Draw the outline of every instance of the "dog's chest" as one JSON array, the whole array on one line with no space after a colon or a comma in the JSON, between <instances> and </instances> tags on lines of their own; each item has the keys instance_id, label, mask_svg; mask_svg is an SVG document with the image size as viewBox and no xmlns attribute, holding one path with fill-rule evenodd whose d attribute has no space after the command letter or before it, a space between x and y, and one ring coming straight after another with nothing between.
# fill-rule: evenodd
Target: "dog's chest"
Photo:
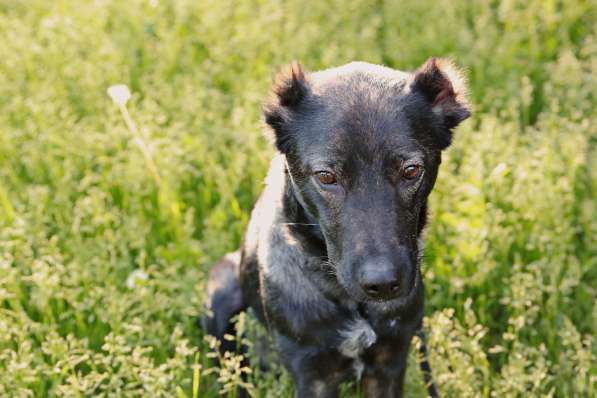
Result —
<instances>
[{"instance_id":1,"label":"dog's chest","mask_svg":"<svg viewBox=\"0 0 597 398\"><path fill-rule=\"evenodd\" d=\"M361 378L364 367L363 355L365 351L373 347L380 342L380 334L386 334L390 332L398 333L400 318L398 317L382 321L383 327L376 331L370 322L366 318L358 317L345 328L339 332L343 339L339 349L342 354L347 357L353 359L352 364L353 370L357 379ZM376 326L381 326L379 322Z\"/></svg>"}]
</instances>

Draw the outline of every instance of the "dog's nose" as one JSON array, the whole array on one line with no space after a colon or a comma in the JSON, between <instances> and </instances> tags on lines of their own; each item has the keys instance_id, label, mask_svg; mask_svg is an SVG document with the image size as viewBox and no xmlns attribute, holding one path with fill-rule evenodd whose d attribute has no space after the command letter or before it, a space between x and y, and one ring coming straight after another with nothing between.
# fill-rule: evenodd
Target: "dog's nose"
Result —
<instances>
[{"instance_id":1,"label":"dog's nose","mask_svg":"<svg viewBox=\"0 0 597 398\"><path fill-rule=\"evenodd\" d=\"M397 297L400 291L400 277L398 268L390 260L378 259L368 261L361 266L359 281L361 287L365 293L370 297L377 300L388 300Z\"/></svg>"}]
</instances>

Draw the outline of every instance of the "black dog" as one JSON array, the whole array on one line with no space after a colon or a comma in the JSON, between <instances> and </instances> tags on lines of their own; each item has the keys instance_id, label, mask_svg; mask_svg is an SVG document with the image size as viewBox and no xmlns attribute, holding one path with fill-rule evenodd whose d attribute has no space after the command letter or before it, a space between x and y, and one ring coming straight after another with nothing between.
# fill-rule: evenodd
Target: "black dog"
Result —
<instances>
[{"instance_id":1,"label":"black dog","mask_svg":"<svg viewBox=\"0 0 597 398\"><path fill-rule=\"evenodd\" d=\"M213 314L207 325L210 333L220 338L230 327L230 317L249 306L270 329L283 362L295 380L297 397L336 397L340 383L355 377L360 380L367 397L401 397L408 350L423 315L423 286L420 269L421 234L426 222L427 200L436 179L442 151L451 143L453 129L470 115L462 76L449 61L432 58L415 73L407 73L365 63L352 64L306 75L297 63L280 75L273 89L273 98L265 107L265 121L271 128L279 154L272 163L264 191L254 208L240 254L229 255L213 268L209 284L209 305Z\"/></svg>"}]
</instances>

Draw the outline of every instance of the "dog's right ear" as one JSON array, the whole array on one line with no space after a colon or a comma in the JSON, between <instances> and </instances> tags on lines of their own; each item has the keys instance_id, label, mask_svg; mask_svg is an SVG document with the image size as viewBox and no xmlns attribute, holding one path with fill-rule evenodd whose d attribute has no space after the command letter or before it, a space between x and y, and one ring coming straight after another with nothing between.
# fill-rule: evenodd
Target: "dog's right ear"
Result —
<instances>
[{"instance_id":1,"label":"dog's right ear","mask_svg":"<svg viewBox=\"0 0 597 398\"><path fill-rule=\"evenodd\" d=\"M264 114L265 122L272 128L274 135L274 141L277 149L282 153L286 154L291 150L293 139L289 125L296 110L308 94L309 90L309 85L303 69L298 62L293 62L277 75L273 85L271 98L266 104L264 108Z\"/></svg>"}]
</instances>

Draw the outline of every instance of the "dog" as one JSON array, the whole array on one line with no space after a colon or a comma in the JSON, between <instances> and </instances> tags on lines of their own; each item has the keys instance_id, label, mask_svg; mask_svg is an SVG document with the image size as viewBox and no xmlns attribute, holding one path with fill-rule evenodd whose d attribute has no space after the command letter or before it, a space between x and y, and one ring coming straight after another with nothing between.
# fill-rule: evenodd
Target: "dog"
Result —
<instances>
[{"instance_id":1,"label":"dog","mask_svg":"<svg viewBox=\"0 0 597 398\"><path fill-rule=\"evenodd\" d=\"M404 72L363 62L357 62L309 74L296 62L277 75L270 99L264 107L264 117L277 151L267 175L265 188L253 209L240 251L228 255L212 268L208 283L208 307L211 314L206 323L207 331L220 339L234 327L229 320L236 314L250 307L269 330L280 358L294 380L297 397L337 397L340 383L349 380L359 380L366 397L401 397L409 347L423 317L424 293L421 271L422 235L427 219L427 200L436 180L443 150L450 146L454 129L471 114L464 76L453 63L443 59L431 58L415 72Z\"/></svg>"}]
</instances>

